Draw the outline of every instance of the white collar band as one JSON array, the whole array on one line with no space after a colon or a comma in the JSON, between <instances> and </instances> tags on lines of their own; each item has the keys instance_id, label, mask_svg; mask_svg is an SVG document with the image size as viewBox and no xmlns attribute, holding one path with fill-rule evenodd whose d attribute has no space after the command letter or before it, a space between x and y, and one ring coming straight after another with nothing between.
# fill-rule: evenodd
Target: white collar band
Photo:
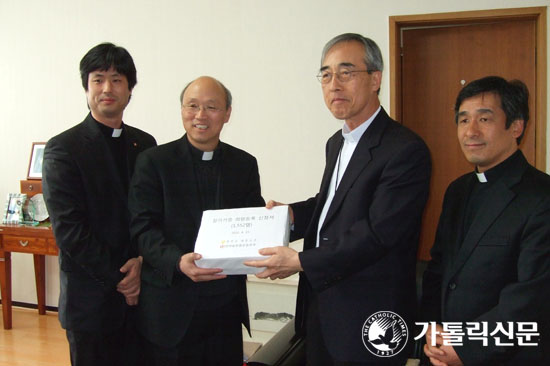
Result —
<instances>
[{"instance_id":1,"label":"white collar band","mask_svg":"<svg viewBox=\"0 0 550 366\"><path fill-rule=\"evenodd\" d=\"M112 136L113 138L117 138L121 136L122 130L122 128L118 129L113 129Z\"/></svg>"},{"instance_id":2,"label":"white collar band","mask_svg":"<svg viewBox=\"0 0 550 366\"><path fill-rule=\"evenodd\" d=\"M478 173L476 172L477 179L478 179L480 183L487 183L488 181L484 173Z\"/></svg>"},{"instance_id":3,"label":"white collar band","mask_svg":"<svg viewBox=\"0 0 550 366\"><path fill-rule=\"evenodd\" d=\"M202 159L204 161L209 161L213 159L214 151L210 151L208 152L203 152Z\"/></svg>"}]
</instances>

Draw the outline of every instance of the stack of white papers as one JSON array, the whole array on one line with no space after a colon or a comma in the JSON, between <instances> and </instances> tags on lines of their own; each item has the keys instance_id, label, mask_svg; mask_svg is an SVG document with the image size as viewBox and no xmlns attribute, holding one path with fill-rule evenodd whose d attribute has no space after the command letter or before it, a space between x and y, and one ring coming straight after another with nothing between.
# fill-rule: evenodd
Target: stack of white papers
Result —
<instances>
[{"instance_id":1,"label":"stack of white papers","mask_svg":"<svg viewBox=\"0 0 550 366\"><path fill-rule=\"evenodd\" d=\"M196 265L203 268L219 268L224 269L222 273L227 275L259 273L265 269L245 266L244 261L268 258L258 254L259 249L277 246L288 246L289 238L289 223L288 206L278 206L270 209L264 207L256 208L247 208L204 211L194 251L202 255L201 259L196 261Z\"/></svg>"}]
</instances>

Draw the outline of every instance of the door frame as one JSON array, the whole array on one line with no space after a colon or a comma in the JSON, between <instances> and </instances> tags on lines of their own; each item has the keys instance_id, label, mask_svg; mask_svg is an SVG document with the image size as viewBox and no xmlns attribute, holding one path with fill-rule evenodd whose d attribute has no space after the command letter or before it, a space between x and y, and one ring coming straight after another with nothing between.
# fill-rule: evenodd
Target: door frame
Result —
<instances>
[{"instance_id":1,"label":"door frame","mask_svg":"<svg viewBox=\"0 0 550 366\"><path fill-rule=\"evenodd\" d=\"M445 26L457 24L474 24L494 22L496 20L519 20L523 19L536 20L536 84L535 91L530 91L531 97L535 97L535 111L530 113L534 117L535 125L535 167L540 170L546 172L547 110L547 37L546 7L529 7L527 8L499 9L476 11L472 11L396 16L389 16L390 56L390 115L398 121L402 120L402 102L401 47L402 38L401 33L403 28L418 27L428 27Z\"/></svg>"}]
</instances>

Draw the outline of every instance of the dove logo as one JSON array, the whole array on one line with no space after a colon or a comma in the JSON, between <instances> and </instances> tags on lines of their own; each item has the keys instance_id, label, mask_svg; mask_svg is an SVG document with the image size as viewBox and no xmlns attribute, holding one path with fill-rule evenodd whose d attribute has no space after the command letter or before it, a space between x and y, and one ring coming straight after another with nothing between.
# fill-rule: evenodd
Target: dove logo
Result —
<instances>
[{"instance_id":1,"label":"dove logo","mask_svg":"<svg viewBox=\"0 0 550 366\"><path fill-rule=\"evenodd\" d=\"M363 343L369 352L379 357L391 357L403 350L407 342L409 334L407 326L404 320L396 313L389 311L381 311L370 315L363 325L362 330L362 335Z\"/></svg>"}]
</instances>

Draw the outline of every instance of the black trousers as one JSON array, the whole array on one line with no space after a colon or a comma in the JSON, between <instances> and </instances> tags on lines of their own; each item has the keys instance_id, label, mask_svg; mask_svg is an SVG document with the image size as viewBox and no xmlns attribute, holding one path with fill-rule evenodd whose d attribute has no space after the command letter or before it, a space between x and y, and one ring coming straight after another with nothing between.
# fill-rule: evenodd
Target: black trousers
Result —
<instances>
[{"instance_id":1,"label":"black trousers","mask_svg":"<svg viewBox=\"0 0 550 366\"><path fill-rule=\"evenodd\" d=\"M144 339L146 354L145 361L148 366L242 366L243 362L243 345L241 319L241 308L239 300L235 300L219 309L196 311L189 327L183 339L174 347L166 347L152 343Z\"/></svg>"},{"instance_id":2,"label":"black trousers","mask_svg":"<svg viewBox=\"0 0 550 366\"><path fill-rule=\"evenodd\" d=\"M74 330L66 330L67 338L69 343L71 364L73 366L143 366L147 364L141 363L143 359L138 343L139 339L135 326L135 308L130 308L126 315L125 321L121 327L112 331L107 332L103 331L93 332L89 332Z\"/></svg>"}]
</instances>

